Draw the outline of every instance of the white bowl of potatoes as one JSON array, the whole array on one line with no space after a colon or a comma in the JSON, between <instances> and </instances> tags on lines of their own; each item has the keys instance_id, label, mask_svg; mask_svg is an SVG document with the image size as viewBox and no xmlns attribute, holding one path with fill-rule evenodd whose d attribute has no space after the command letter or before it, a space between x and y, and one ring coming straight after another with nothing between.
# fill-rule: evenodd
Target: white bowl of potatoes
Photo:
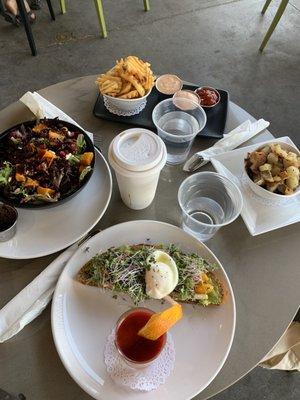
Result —
<instances>
[{"instance_id":1,"label":"white bowl of potatoes","mask_svg":"<svg viewBox=\"0 0 300 400\"><path fill-rule=\"evenodd\" d=\"M137 57L133 56L128 56L116 62L116 65L106 73L99 76L96 82L100 92L103 96L105 105L111 111L128 113L141 110L142 105L146 103L148 97L154 85L155 79L149 63L143 61Z\"/></svg>"},{"instance_id":2,"label":"white bowl of potatoes","mask_svg":"<svg viewBox=\"0 0 300 400\"><path fill-rule=\"evenodd\" d=\"M277 202L281 202L296 196L300 194L300 151L295 147L287 143L278 141L278 142L271 142L263 145L254 151L248 154L244 161L245 163L244 176L246 181L250 187L256 194L262 198Z\"/></svg>"}]
</instances>

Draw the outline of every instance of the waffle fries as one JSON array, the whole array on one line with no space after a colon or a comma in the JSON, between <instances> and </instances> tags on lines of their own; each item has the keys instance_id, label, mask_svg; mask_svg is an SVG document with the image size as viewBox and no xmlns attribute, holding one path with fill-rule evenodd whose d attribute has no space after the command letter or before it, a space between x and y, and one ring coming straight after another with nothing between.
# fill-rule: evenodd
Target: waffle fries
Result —
<instances>
[{"instance_id":1,"label":"waffle fries","mask_svg":"<svg viewBox=\"0 0 300 400\"><path fill-rule=\"evenodd\" d=\"M148 93L152 88L154 86L155 78L148 62L144 62L137 57L133 56L129 56L118 61L114 67L104 74L101 74L97 79L96 83L101 94L124 99L134 99L142 97Z\"/></svg>"}]
</instances>

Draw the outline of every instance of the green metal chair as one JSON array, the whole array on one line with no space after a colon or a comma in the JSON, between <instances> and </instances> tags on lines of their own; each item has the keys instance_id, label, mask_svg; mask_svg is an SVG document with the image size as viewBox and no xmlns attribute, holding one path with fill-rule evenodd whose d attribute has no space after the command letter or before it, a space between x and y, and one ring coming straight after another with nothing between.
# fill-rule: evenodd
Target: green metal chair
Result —
<instances>
[{"instance_id":1,"label":"green metal chair","mask_svg":"<svg viewBox=\"0 0 300 400\"><path fill-rule=\"evenodd\" d=\"M263 40L259 49L262 52L267 44L280 19L284 12L286 8L289 1L290 0L281 0L281 2L274 18ZM268 7L272 0L266 0L266 2L262 10L262 14L266 14L265 13Z\"/></svg>"},{"instance_id":2,"label":"green metal chair","mask_svg":"<svg viewBox=\"0 0 300 400\"><path fill-rule=\"evenodd\" d=\"M101 28L102 37L105 38L107 37L107 31L106 24L103 11L102 0L94 0L95 5L97 14ZM60 0L60 5L62 14L66 14L66 7L65 0ZM149 0L143 0L145 12L150 10Z\"/></svg>"}]
</instances>

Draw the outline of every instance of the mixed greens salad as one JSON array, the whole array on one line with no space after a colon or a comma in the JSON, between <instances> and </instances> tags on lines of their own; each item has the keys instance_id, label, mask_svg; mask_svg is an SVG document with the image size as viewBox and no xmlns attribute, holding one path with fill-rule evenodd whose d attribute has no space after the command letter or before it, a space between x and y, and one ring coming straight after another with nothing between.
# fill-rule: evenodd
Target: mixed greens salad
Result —
<instances>
[{"instance_id":1,"label":"mixed greens salad","mask_svg":"<svg viewBox=\"0 0 300 400\"><path fill-rule=\"evenodd\" d=\"M150 268L151 254L157 249L167 252L174 260L178 269L179 280L177 286L170 296L177 301L199 303L203 305L213 304L217 305L222 302L223 294L222 285L213 273L217 266L210 264L200 256L194 253L186 254L173 244L168 246L140 244L141 245L123 246L117 248L113 247L93 257L78 273L77 280L85 284L111 290L116 293L127 293L136 305L146 299L145 271ZM209 293L198 296L194 289L202 282L204 275L211 288Z\"/></svg>"},{"instance_id":2,"label":"mixed greens salad","mask_svg":"<svg viewBox=\"0 0 300 400\"><path fill-rule=\"evenodd\" d=\"M56 202L60 199L65 197L79 188L87 175L92 170L94 151L86 151L87 145L84 135L79 131L71 130L60 121L43 119L37 122L33 127L22 125L10 131L0 142L0 191L3 197L20 204L29 203Z\"/></svg>"}]
</instances>

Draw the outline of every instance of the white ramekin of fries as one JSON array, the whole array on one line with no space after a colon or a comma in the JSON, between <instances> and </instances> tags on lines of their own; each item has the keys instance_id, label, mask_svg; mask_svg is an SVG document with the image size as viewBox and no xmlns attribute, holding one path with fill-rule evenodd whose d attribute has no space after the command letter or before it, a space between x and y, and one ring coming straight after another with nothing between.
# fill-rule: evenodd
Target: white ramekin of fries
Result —
<instances>
[{"instance_id":1,"label":"white ramekin of fries","mask_svg":"<svg viewBox=\"0 0 300 400\"><path fill-rule=\"evenodd\" d=\"M264 144L254 151L248 154L245 160L245 172L244 176L251 189L261 198L278 203L284 203L291 198L300 194L300 152L296 147L284 142L278 141Z\"/></svg>"},{"instance_id":2,"label":"white ramekin of fries","mask_svg":"<svg viewBox=\"0 0 300 400\"><path fill-rule=\"evenodd\" d=\"M100 92L104 98L106 106L110 106L114 109L125 112L140 112L145 104L148 97L154 85L155 79L149 63L143 61L137 57L133 56L128 56L117 61L114 67L104 74L101 74L97 79L96 83L98 86Z\"/></svg>"}]
</instances>

